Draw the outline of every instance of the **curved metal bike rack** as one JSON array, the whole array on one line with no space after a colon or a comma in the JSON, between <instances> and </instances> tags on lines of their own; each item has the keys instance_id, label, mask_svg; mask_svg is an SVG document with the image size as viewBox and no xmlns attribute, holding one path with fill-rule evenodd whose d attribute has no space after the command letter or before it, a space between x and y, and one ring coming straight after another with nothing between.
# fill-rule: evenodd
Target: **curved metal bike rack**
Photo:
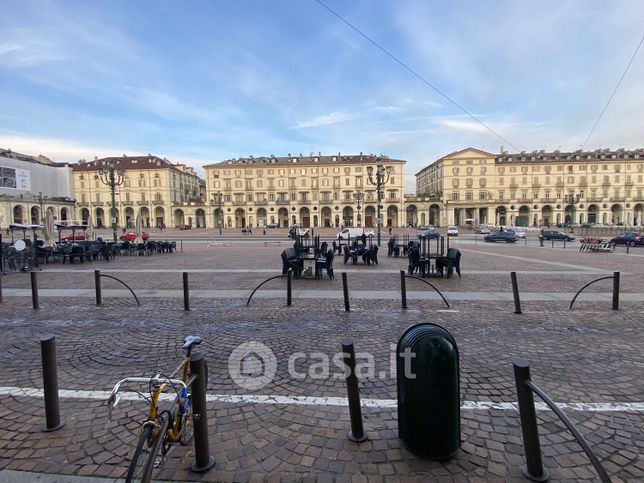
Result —
<instances>
[{"instance_id":1,"label":"curved metal bike rack","mask_svg":"<svg viewBox=\"0 0 644 483\"><path fill-rule=\"evenodd\" d=\"M247 301L246 305L248 306L252 298L255 293L261 286L270 281L279 278L283 278L287 276L288 276L288 271L287 274L284 274L271 277L265 280L258 285L253 291L250 295ZM293 270L289 270L290 273Z\"/></svg>"},{"instance_id":2,"label":"curved metal bike rack","mask_svg":"<svg viewBox=\"0 0 644 483\"><path fill-rule=\"evenodd\" d=\"M419 280L424 282L431 286L441 297L449 309L450 305L449 304L441 292L432 284L428 281L423 278L412 275L405 275L405 278L410 278Z\"/></svg>"},{"instance_id":3,"label":"curved metal bike rack","mask_svg":"<svg viewBox=\"0 0 644 483\"><path fill-rule=\"evenodd\" d=\"M126 283L119 279L115 277L108 275L102 274L101 272L100 277L106 277L117 281L124 285L132 294L134 297L136 301L139 306L141 305L138 298L134 292Z\"/></svg>"},{"instance_id":4,"label":"curved metal bike rack","mask_svg":"<svg viewBox=\"0 0 644 483\"><path fill-rule=\"evenodd\" d=\"M581 293L583 290L592 284L599 281L611 279L614 279L614 276L608 276L606 277L602 277L593 281L590 282L580 289L573 298L570 304L569 309L570 310L572 310L573 305L576 299Z\"/></svg>"}]
</instances>

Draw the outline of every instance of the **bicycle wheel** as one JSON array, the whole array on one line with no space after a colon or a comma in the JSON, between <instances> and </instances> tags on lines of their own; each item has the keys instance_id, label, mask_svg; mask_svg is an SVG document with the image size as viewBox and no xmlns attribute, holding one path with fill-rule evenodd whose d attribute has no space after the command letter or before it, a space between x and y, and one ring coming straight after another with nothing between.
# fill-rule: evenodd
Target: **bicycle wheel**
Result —
<instances>
[{"instance_id":1,"label":"bicycle wheel","mask_svg":"<svg viewBox=\"0 0 644 483\"><path fill-rule=\"evenodd\" d=\"M142 481L142 476L151 446L151 439L153 427L150 425L145 425L141 433L132 459L128 468L126 479L126 483Z\"/></svg>"},{"instance_id":2,"label":"bicycle wheel","mask_svg":"<svg viewBox=\"0 0 644 483\"><path fill-rule=\"evenodd\" d=\"M170 418L169 413L165 412L160 415L158 430L154 436L147 459L141 479L141 483L147 483L151 481L155 461L163 442L166 438L166 434L169 426Z\"/></svg>"},{"instance_id":3,"label":"bicycle wheel","mask_svg":"<svg viewBox=\"0 0 644 483\"><path fill-rule=\"evenodd\" d=\"M193 414L191 396L189 395L187 399L188 409L184 414L177 416L181 418L180 420L180 428L181 434L179 442L182 446L186 446L190 444L194 436Z\"/></svg>"}]
</instances>

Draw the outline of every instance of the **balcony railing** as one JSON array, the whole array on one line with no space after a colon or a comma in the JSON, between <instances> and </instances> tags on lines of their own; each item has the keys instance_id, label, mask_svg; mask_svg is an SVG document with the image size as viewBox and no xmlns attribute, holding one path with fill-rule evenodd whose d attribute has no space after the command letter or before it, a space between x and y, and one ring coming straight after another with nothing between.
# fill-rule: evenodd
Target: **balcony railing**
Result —
<instances>
[{"instance_id":1,"label":"balcony railing","mask_svg":"<svg viewBox=\"0 0 644 483\"><path fill-rule=\"evenodd\" d=\"M246 205L246 202L242 200L241 201L237 200L236 200L232 202L233 206L242 206Z\"/></svg>"},{"instance_id":2,"label":"balcony railing","mask_svg":"<svg viewBox=\"0 0 644 483\"><path fill-rule=\"evenodd\" d=\"M257 200L253 203L255 203L255 205L268 205L268 200Z\"/></svg>"},{"instance_id":3,"label":"balcony railing","mask_svg":"<svg viewBox=\"0 0 644 483\"><path fill-rule=\"evenodd\" d=\"M288 205L289 203L289 201L285 199L278 199L277 201L276 199L276 204L279 205Z\"/></svg>"},{"instance_id":4,"label":"balcony railing","mask_svg":"<svg viewBox=\"0 0 644 483\"><path fill-rule=\"evenodd\" d=\"M330 199L323 199L319 201L319 204L324 205L330 205L334 203L334 201Z\"/></svg>"},{"instance_id":5,"label":"balcony railing","mask_svg":"<svg viewBox=\"0 0 644 483\"><path fill-rule=\"evenodd\" d=\"M610 200L612 202L623 202L627 199L624 197L611 197Z\"/></svg>"},{"instance_id":6,"label":"balcony railing","mask_svg":"<svg viewBox=\"0 0 644 483\"><path fill-rule=\"evenodd\" d=\"M147 205L150 203L147 201L142 200L144 201L137 201L136 203L141 206L142 205Z\"/></svg>"},{"instance_id":7,"label":"balcony railing","mask_svg":"<svg viewBox=\"0 0 644 483\"><path fill-rule=\"evenodd\" d=\"M602 202L603 200L603 198L599 197L586 197L585 200L587 202Z\"/></svg>"},{"instance_id":8,"label":"balcony railing","mask_svg":"<svg viewBox=\"0 0 644 483\"><path fill-rule=\"evenodd\" d=\"M542 203L555 203L557 201L556 198L541 198L540 201Z\"/></svg>"}]
</instances>

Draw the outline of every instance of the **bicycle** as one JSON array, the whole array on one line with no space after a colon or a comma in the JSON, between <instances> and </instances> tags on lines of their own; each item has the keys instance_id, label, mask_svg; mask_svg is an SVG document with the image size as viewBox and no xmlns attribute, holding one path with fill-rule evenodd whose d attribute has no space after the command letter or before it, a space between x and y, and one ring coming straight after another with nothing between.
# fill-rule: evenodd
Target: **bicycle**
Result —
<instances>
[{"instance_id":1,"label":"bicycle","mask_svg":"<svg viewBox=\"0 0 644 483\"><path fill-rule=\"evenodd\" d=\"M132 377L124 378L115 385L107 402L109 409L109 420L112 419L112 411L118 404L122 397L120 390L123 385L129 383L148 383L149 396L138 391L134 391L146 400L149 406L148 416L141 426L141 432L125 478L126 483L135 481L150 482L159 450L161 450L162 460L174 444L179 443L184 446L189 444L193 437L193 418L191 400L191 386L197 376L190 374L190 355L194 346L201 344L201 337L195 336L186 336L184 340L183 349L186 353L184 359L170 376L158 374L150 378L146 377ZM169 409L159 410L159 401L165 391L171 389L175 391ZM207 387L208 372L205 366L205 384ZM175 379L180 372L182 379Z\"/></svg>"}]
</instances>

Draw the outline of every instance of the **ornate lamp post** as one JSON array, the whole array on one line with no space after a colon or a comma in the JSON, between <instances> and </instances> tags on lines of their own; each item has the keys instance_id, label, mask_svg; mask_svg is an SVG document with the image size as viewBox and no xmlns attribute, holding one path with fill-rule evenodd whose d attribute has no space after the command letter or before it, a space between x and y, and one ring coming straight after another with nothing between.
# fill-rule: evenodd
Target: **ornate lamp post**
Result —
<instances>
[{"instance_id":1,"label":"ornate lamp post","mask_svg":"<svg viewBox=\"0 0 644 483\"><path fill-rule=\"evenodd\" d=\"M378 245L381 246L381 228L382 224L381 215L382 187L389 181L392 169L389 165L388 167L383 166L381 158L376 158L376 167L375 174L372 166L367 166L368 182L376 187L377 197L377 235Z\"/></svg>"},{"instance_id":2,"label":"ornate lamp post","mask_svg":"<svg viewBox=\"0 0 644 483\"><path fill-rule=\"evenodd\" d=\"M357 227L361 227L362 226L361 207L361 202L364 198L364 194L360 191L353 193L353 196L356 202L356 207L358 212L357 215Z\"/></svg>"},{"instance_id":3,"label":"ornate lamp post","mask_svg":"<svg viewBox=\"0 0 644 483\"><path fill-rule=\"evenodd\" d=\"M576 222L576 204L578 204L583 194L569 194L564 197L566 203L572 207L572 217L570 231L572 234L574 231L573 227Z\"/></svg>"},{"instance_id":4,"label":"ornate lamp post","mask_svg":"<svg viewBox=\"0 0 644 483\"><path fill-rule=\"evenodd\" d=\"M39 192L38 195L38 199L40 207L40 223L43 224L44 220L43 205L47 198L47 196L43 196L43 192Z\"/></svg>"},{"instance_id":5,"label":"ornate lamp post","mask_svg":"<svg viewBox=\"0 0 644 483\"><path fill-rule=\"evenodd\" d=\"M218 212L219 216L215 220L218 226L220 236L222 233L222 222L223 214L221 208L223 196L222 192L218 192L213 195L213 203L217 204L218 206Z\"/></svg>"},{"instance_id":6,"label":"ornate lamp post","mask_svg":"<svg viewBox=\"0 0 644 483\"><path fill-rule=\"evenodd\" d=\"M111 192L111 221L114 243L117 243L117 226L116 221L117 217L117 213L115 197L116 187L122 185L124 181L125 170L116 168L116 162L111 162L106 166L101 167L98 171L101 182L110 188Z\"/></svg>"}]
</instances>

